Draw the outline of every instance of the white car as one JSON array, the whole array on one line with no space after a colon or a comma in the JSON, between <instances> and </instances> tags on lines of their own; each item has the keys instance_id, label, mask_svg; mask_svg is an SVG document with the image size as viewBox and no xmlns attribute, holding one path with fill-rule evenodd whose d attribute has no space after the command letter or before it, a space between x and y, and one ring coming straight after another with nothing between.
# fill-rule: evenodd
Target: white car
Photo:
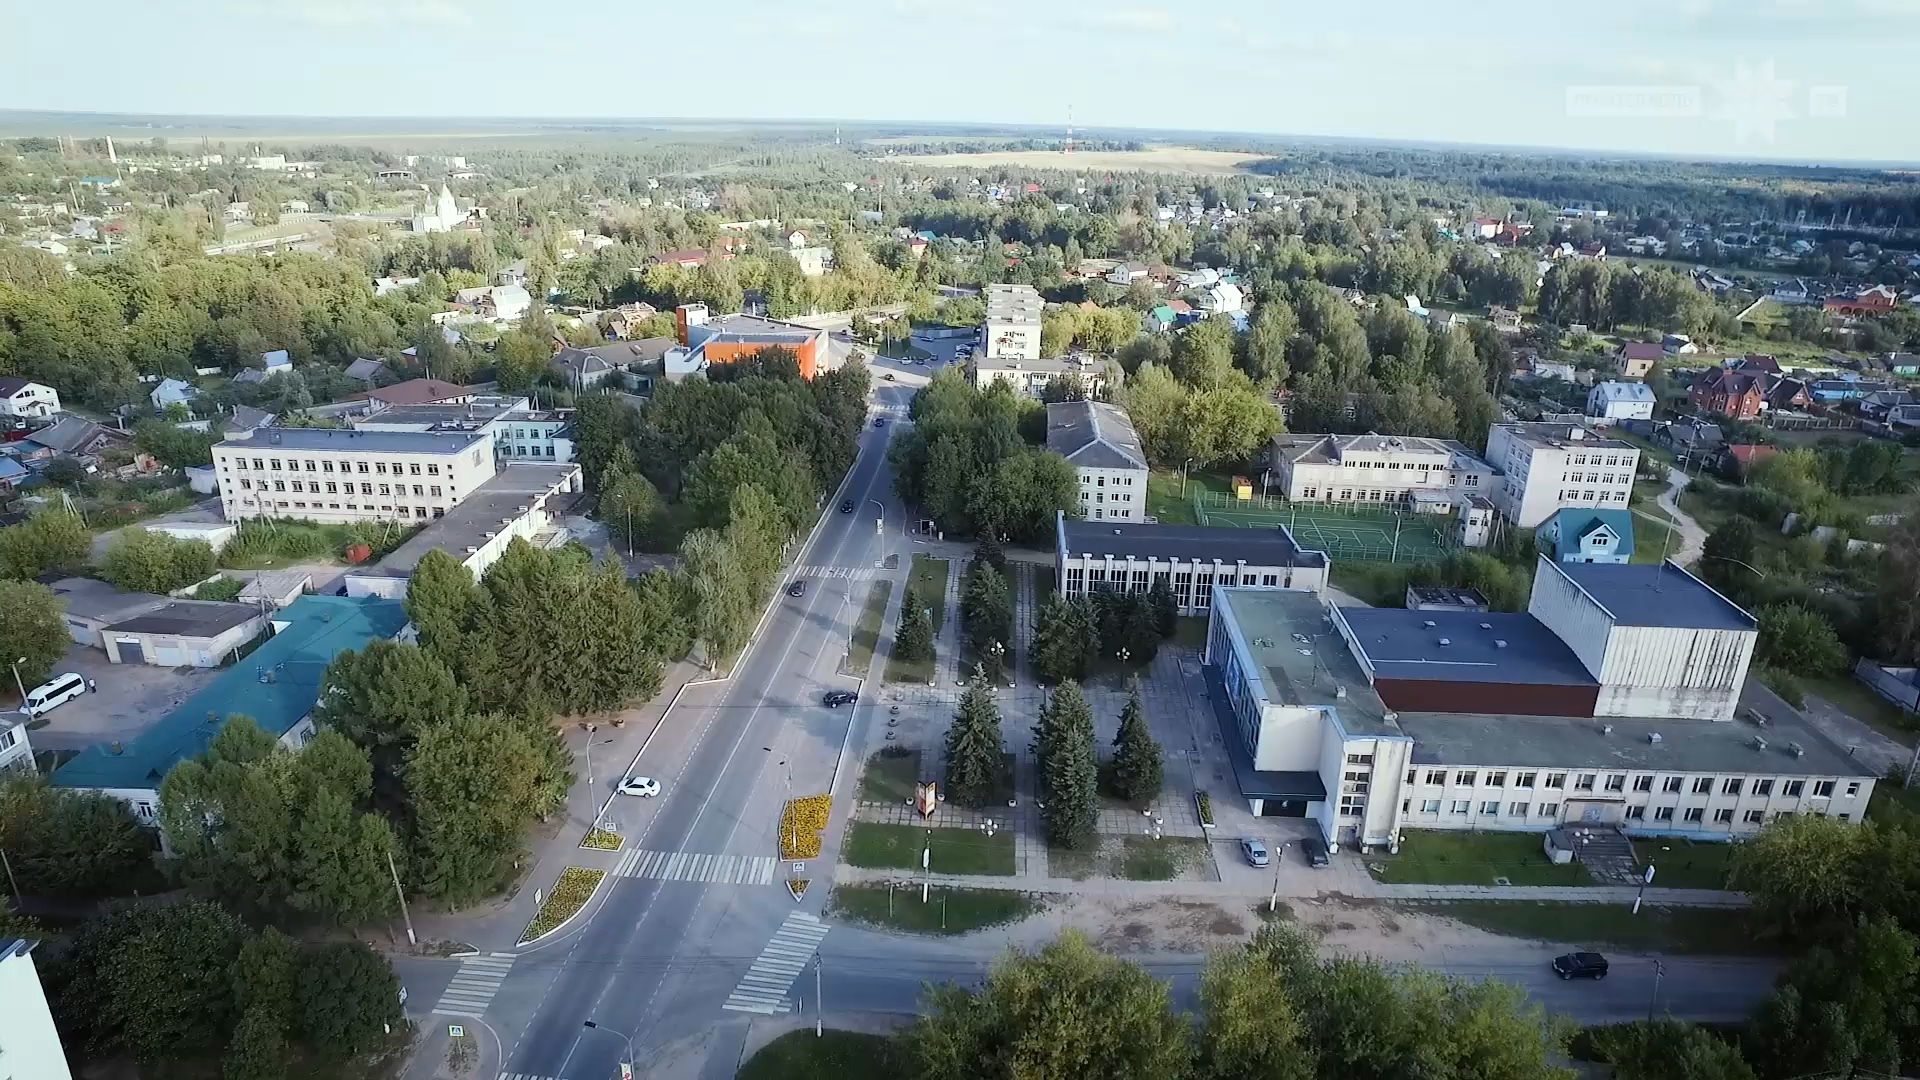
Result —
<instances>
[{"instance_id":1,"label":"white car","mask_svg":"<svg viewBox=\"0 0 1920 1080\"><path fill-rule=\"evenodd\" d=\"M618 790L621 794L642 797L655 797L661 792L661 785L656 779L642 776L630 776L623 779L620 784Z\"/></svg>"},{"instance_id":2,"label":"white car","mask_svg":"<svg viewBox=\"0 0 1920 1080\"><path fill-rule=\"evenodd\" d=\"M78 673L69 672L58 676L27 692L21 711L31 717L37 717L91 689L90 682Z\"/></svg>"}]
</instances>

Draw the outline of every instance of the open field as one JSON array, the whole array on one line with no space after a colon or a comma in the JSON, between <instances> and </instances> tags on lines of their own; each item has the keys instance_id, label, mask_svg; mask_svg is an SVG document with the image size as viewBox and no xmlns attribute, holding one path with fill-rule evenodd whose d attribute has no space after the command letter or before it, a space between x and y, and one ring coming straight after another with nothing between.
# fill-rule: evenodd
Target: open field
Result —
<instances>
[{"instance_id":1,"label":"open field","mask_svg":"<svg viewBox=\"0 0 1920 1080\"><path fill-rule=\"evenodd\" d=\"M1244 165L1263 159L1263 155L1168 146L1139 151L1099 151L1067 153L1034 150L894 156L887 160L933 166L991 168L1004 166L1057 169L1067 171L1132 171L1211 175L1228 175L1246 172Z\"/></svg>"}]
</instances>

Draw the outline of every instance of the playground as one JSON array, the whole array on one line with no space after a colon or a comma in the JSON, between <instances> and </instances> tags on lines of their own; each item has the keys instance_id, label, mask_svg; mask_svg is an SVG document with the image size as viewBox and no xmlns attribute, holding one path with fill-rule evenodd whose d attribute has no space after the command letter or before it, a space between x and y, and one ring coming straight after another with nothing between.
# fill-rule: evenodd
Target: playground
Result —
<instances>
[{"instance_id":1,"label":"playground","mask_svg":"<svg viewBox=\"0 0 1920 1080\"><path fill-rule=\"evenodd\" d=\"M1298 504L1267 496L1238 499L1221 492L1202 489L1192 495L1196 521L1202 525L1268 529L1284 524L1302 548L1323 551L1331 558L1344 561L1421 562L1442 558L1454 549L1452 516L1413 514L1384 509L1352 509L1326 504Z\"/></svg>"}]
</instances>

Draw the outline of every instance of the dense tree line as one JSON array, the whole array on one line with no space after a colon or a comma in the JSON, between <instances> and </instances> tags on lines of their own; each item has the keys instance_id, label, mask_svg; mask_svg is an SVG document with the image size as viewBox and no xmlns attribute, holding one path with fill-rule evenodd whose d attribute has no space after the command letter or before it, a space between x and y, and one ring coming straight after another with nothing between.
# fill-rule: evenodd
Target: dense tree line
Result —
<instances>
[{"instance_id":1,"label":"dense tree line","mask_svg":"<svg viewBox=\"0 0 1920 1080\"><path fill-rule=\"evenodd\" d=\"M1163 583L1148 591L1131 593L1109 590L1073 597L1054 596L1039 610L1031 650L1031 662L1040 678L1049 682L1086 679L1102 655L1136 668L1150 665L1161 642L1175 632L1178 608L1169 587Z\"/></svg>"},{"instance_id":2,"label":"dense tree line","mask_svg":"<svg viewBox=\"0 0 1920 1080\"><path fill-rule=\"evenodd\" d=\"M1044 411L1037 403L1018 397L1005 382L996 380L984 391L973 390L957 366L939 370L914 397L910 409L915 427L895 437L889 452L895 475L895 490L904 500L917 505L948 534L991 535L1028 543L1050 534L1058 513L1079 514L1078 478L1063 457L1032 445L1044 437Z\"/></svg>"},{"instance_id":3,"label":"dense tree line","mask_svg":"<svg viewBox=\"0 0 1920 1080\"><path fill-rule=\"evenodd\" d=\"M107 550L101 566L101 576L114 585L130 591L164 594L207 580L215 574L216 554L205 541L178 539L165 533L133 527L122 531Z\"/></svg>"}]
</instances>

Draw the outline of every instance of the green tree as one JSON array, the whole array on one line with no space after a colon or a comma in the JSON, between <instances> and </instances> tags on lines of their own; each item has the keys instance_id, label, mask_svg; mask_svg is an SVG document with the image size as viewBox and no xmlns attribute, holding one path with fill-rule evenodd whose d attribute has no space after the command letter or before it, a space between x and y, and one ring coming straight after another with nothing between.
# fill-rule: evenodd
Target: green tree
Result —
<instances>
[{"instance_id":1,"label":"green tree","mask_svg":"<svg viewBox=\"0 0 1920 1080\"><path fill-rule=\"evenodd\" d=\"M1880 643L1888 660L1897 663L1912 663L1920 660L1920 604L1912 603L1912 598L1920 595L1920 514L1909 514L1892 530L1878 565L1879 586L1877 610Z\"/></svg>"},{"instance_id":2,"label":"green tree","mask_svg":"<svg viewBox=\"0 0 1920 1080\"><path fill-rule=\"evenodd\" d=\"M912 589L908 589L903 598L901 611L897 623L892 656L908 663L930 662L934 655L934 631L926 604Z\"/></svg>"},{"instance_id":3,"label":"green tree","mask_svg":"<svg viewBox=\"0 0 1920 1080\"><path fill-rule=\"evenodd\" d=\"M948 802L975 809L983 809L1004 784L1006 771L1000 713L985 682L976 678L970 682L962 695L946 740L946 788Z\"/></svg>"},{"instance_id":4,"label":"green tree","mask_svg":"<svg viewBox=\"0 0 1920 1080\"><path fill-rule=\"evenodd\" d=\"M1037 618L1031 650L1031 662L1040 678L1051 683L1085 677L1098 656L1099 642L1097 622L1092 603L1085 597L1068 598L1055 595L1041 610Z\"/></svg>"},{"instance_id":5,"label":"green tree","mask_svg":"<svg viewBox=\"0 0 1920 1080\"><path fill-rule=\"evenodd\" d=\"M1773 1080L1827 1073L1901 1074L1920 1053L1920 1015L1914 1007L1915 980L1920 980L1920 954L1914 938L1889 915L1860 919L1840 945L1814 947L1791 967L1773 994L1761 1005L1750 1026L1750 1056L1761 1076Z\"/></svg>"},{"instance_id":6,"label":"green tree","mask_svg":"<svg viewBox=\"0 0 1920 1080\"><path fill-rule=\"evenodd\" d=\"M223 437L215 432L196 432L163 420L145 420L136 425L134 431L134 445L136 449L155 458L162 465L176 470L196 466L210 466L212 462L211 447Z\"/></svg>"},{"instance_id":7,"label":"green tree","mask_svg":"<svg viewBox=\"0 0 1920 1080\"><path fill-rule=\"evenodd\" d=\"M152 1063L220 1050L234 1021L232 968L246 933L240 920L211 902L193 900L156 907L135 909L109 918L127 922L114 947L101 958L106 989L105 1008L98 1020L118 1032L128 1051L138 1060Z\"/></svg>"},{"instance_id":8,"label":"green tree","mask_svg":"<svg viewBox=\"0 0 1920 1080\"><path fill-rule=\"evenodd\" d=\"M962 587L961 612L969 647L985 668L991 681L1001 681L1012 629L1013 605L1011 590L1004 575L988 563L976 560L969 567Z\"/></svg>"},{"instance_id":9,"label":"green tree","mask_svg":"<svg viewBox=\"0 0 1920 1080\"><path fill-rule=\"evenodd\" d=\"M1318 1073L1301 1014L1276 966L1256 948L1215 952L1202 971L1195 1076L1201 1080L1310 1080Z\"/></svg>"},{"instance_id":10,"label":"green tree","mask_svg":"<svg viewBox=\"0 0 1920 1080\"><path fill-rule=\"evenodd\" d=\"M53 665L65 655L70 639L67 635L63 606L49 588L32 582L0 581L0 654L22 660L17 669L19 679L29 687L44 681L52 671Z\"/></svg>"},{"instance_id":11,"label":"green tree","mask_svg":"<svg viewBox=\"0 0 1920 1080\"><path fill-rule=\"evenodd\" d=\"M927 1080L1178 1080L1189 1075L1190 1049L1187 1023L1171 1011L1167 986L1137 966L1098 953L1079 936L1069 933L1034 954L1013 952L996 962L979 991L950 984L928 991L921 1016L904 1037L917 1077Z\"/></svg>"},{"instance_id":12,"label":"green tree","mask_svg":"<svg viewBox=\"0 0 1920 1080\"><path fill-rule=\"evenodd\" d=\"M337 731L368 754L373 766L375 784L384 805L391 807L400 803L406 757L422 730L435 723L466 714L468 696L451 671L434 654L416 644L375 639L361 649L336 655L322 676L314 718L317 725Z\"/></svg>"},{"instance_id":13,"label":"green tree","mask_svg":"<svg viewBox=\"0 0 1920 1080\"><path fill-rule=\"evenodd\" d=\"M91 556L92 533L78 515L61 507L50 507L35 512L22 524L0 528L0 577L18 580L31 580L48 573L74 574L84 569Z\"/></svg>"},{"instance_id":14,"label":"green tree","mask_svg":"<svg viewBox=\"0 0 1920 1080\"><path fill-rule=\"evenodd\" d=\"M652 550L659 537L663 507L657 490L645 478L634 471L620 467L618 457L603 475L596 515L606 526L611 537L630 552Z\"/></svg>"},{"instance_id":15,"label":"green tree","mask_svg":"<svg viewBox=\"0 0 1920 1080\"><path fill-rule=\"evenodd\" d=\"M222 1080L278 1080L286 1075L288 1052L283 1022L261 1009L249 1009L242 1012L222 1059Z\"/></svg>"},{"instance_id":16,"label":"green tree","mask_svg":"<svg viewBox=\"0 0 1920 1080\"><path fill-rule=\"evenodd\" d=\"M750 581L737 569L738 557L725 537L716 530L703 529L692 532L682 541L680 569L690 603L689 629L692 637L704 646L709 666L715 666L744 647L757 613Z\"/></svg>"},{"instance_id":17,"label":"green tree","mask_svg":"<svg viewBox=\"0 0 1920 1080\"><path fill-rule=\"evenodd\" d=\"M1286 350L1288 343L1298 328L1293 311L1284 301L1276 298L1261 304L1251 322L1245 345L1244 370L1256 385L1269 388L1285 385L1289 372Z\"/></svg>"},{"instance_id":18,"label":"green tree","mask_svg":"<svg viewBox=\"0 0 1920 1080\"><path fill-rule=\"evenodd\" d=\"M376 1046L391 1028L403 1026L397 979L388 961L361 942L333 942L302 948L294 990L296 1028L305 1044L324 1057L341 1061L361 1055Z\"/></svg>"},{"instance_id":19,"label":"green tree","mask_svg":"<svg viewBox=\"0 0 1920 1080\"><path fill-rule=\"evenodd\" d=\"M1822 677L1836 673L1847 665L1847 653L1831 623L1822 615L1798 604L1777 604L1760 608L1755 614L1758 624L1757 659L1773 667L1808 677Z\"/></svg>"},{"instance_id":20,"label":"green tree","mask_svg":"<svg viewBox=\"0 0 1920 1080\"><path fill-rule=\"evenodd\" d=\"M154 850L150 836L121 800L98 792L52 787L37 778L10 780L0 786L0 845L7 853L14 876L22 891L74 902L127 894L150 877Z\"/></svg>"},{"instance_id":21,"label":"green tree","mask_svg":"<svg viewBox=\"0 0 1920 1080\"><path fill-rule=\"evenodd\" d=\"M455 716L424 727L406 757L406 785L415 819L413 858L422 894L456 904L473 901L506 879L522 849L529 808L534 803L541 765L539 750L523 731L499 716Z\"/></svg>"},{"instance_id":22,"label":"green tree","mask_svg":"<svg viewBox=\"0 0 1920 1080\"><path fill-rule=\"evenodd\" d=\"M538 336L515 327L502 333L494 348L493 356L498 386L502 393L521 394L528 392L546 371L553 354L551 338Z\"/></svg>"},{"instance_id":23,"label":"green tree","mask_svg":"<svg viewBox=\"0 0 1920 1080\"><path fill-rule=\"evenodd\" d=\"M207 579L215 573L216 556L205 541L177 539L165 533L131 528L121 532L105 555L102 574L110 583L129 591L164 594Z\"/></svg>"},{"instance_id":24,"label":"green tree","mask_svg":"<svg viewBox=\"0 0 1920 1080\"><path fill-rule=\"evenodd\" d=\"M1721 1039L1703 1027L1668 1018L1649 1022L1640 1021L1589 1030L1588 1039L1595 1060L1613 1065L1616 1080L1754 1080L1755 1074L1736 1045Z\"/></svg>"},{"instance_id":25,"label":"green tree","mask_svg":"<svg viewBox=\"0 0 1920 1080\"><path fill-rule=\"evenodd\" d=\"M1115 754L1107 770L1107 789L1117 798L1136 804L1147 804L1159 795L1163 784L1163 750L1152 737L1144 717L1139 683L1137 679L1130 682L1128 701L1123 710L1114 744Z\"/></svg>"},{"instance_id":26,"label":"green tree","mask_svg":"<svg viewBox=\"0 0 1920 1080\"><path fill-rule=\"evenodd\" d=\"M1733 847L1729 861L1728 885L1749 894L1757 914L1780 936L1806 936L1834 924L1846 925L1867 908L1868 879L1879 834L1875 823L1851 824L1818 814L1776 818L1750 839Z\"/></svg>"},{"instance_id":27,"label":"green tree","mask_svg":"<svg viewBox=\"0 0 1920 1080\"><path fill-rule=\"evenodd\" d=\"M1063 847L1080 849L1094 842L1098 810L1098 765L1093 743L1094 733L1091 709L1078 683L1070 680L1059 684L1042 708L1032 744L1040 781L1043 827L1050 843Z\"/></svg>"}]
</instances>

